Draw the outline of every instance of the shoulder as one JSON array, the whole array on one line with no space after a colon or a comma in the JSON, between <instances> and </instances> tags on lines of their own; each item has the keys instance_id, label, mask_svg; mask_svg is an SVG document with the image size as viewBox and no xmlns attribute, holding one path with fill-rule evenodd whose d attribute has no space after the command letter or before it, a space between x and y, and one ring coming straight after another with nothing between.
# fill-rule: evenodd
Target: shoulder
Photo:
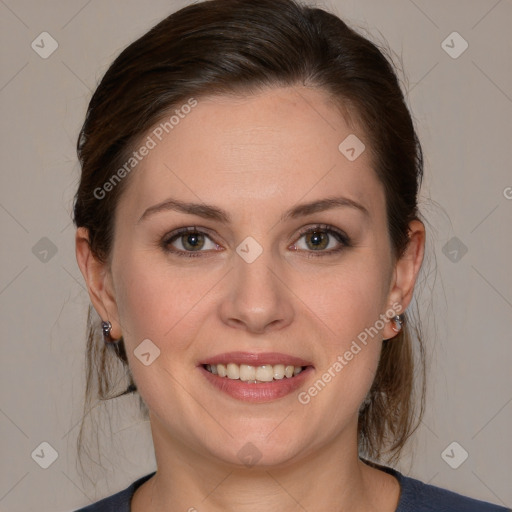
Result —
<instances>
[{"instance_id":1,"label":"shoulder","mask_svg":"<svg viewBox=\"0 0 512 512\"><path fill-rule=\"evenodd\" d=\"M130 502L137 488L154 475L155 472L144 476L134 482L125 489L109 497L103 499L97 502L80 509L74 512L130 512Z\"/></svg>"},{"instance_id":2,"label":"shoulder","mask_svg":"<svg viewBox=\"0 0 512 512\"><path fill-rule=\"evenodd\" d=\"M401 493L398 507L396 512L437 512L441 511L446 512L510 512L510 509L468 497L442 488L427 484L413 478L404 476L395 471L391 471L399 480L401 488Z\"/></svg>"}]
</instances>

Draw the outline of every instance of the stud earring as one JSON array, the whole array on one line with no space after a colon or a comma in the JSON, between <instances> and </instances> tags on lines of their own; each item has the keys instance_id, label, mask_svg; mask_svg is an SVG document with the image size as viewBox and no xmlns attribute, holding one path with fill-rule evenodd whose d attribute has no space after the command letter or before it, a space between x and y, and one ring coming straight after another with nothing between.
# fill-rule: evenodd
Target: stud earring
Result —
<instances>
[{"instance_id":1,"label":"stud earring","mask_svg":"<svg viewBox=\"0 0 512 512\"><path fill-rule=\"evenodd\" d=\"M398 315L397 315L393 318L394 324L395 322L396 327L392 326L393 331L397 332L397 333L401 331L403 322L404 322L404 315L402 314Z\"/></svg>"},{"instance_id":2,"label":"stud earring","mask_svg":"<svg viewBox=\"0 0 512 512\"><path fill-rule=\"evenodd\" d=\"M103 336L105 343L109 343L114 341L111 336L111 332L112 326L110 322L108 321L102 321L102 328Z\"/></svg>"}]
</instances>

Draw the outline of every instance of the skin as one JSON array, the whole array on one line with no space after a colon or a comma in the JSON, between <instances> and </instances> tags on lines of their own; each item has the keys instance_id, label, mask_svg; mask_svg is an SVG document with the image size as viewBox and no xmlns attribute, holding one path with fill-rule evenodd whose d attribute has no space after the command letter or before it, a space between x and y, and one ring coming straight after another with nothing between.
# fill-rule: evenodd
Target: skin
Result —
<instances>
[{"instance_id":1,"label":"skin","mask_svg":"<svg viewBox=\"0 0 512 512\"><path fill-rule=\"evenodd\" d=\"M307 390L350 346L352 341L395 303L407 310L423 258L425 231L420 220L410 223L410 243L404 256L395 262L387 229L384 191L373 170L369 148L351 163L337 147L352 132L365 142L365 133L348 123L322 90L303 87L270 89L252 96L198 98L198 105L148 154L131 175L117 208L113 247L109 263L100 263L89 250L87 230L78 228L76 238L77 259L97 313L112 323L112 338L124 337L131 370L139 391L149 409L158 473L137 490L131 504L134 511L206 510L210 511L307 510L395 511L400 491L396 478L359 461L357 447L357 413L374 379L383 340L397 336L390 321L308 405L299 403L296 392L274 401L257 404L239 401L218 391L197 372L197 362L227 351L282 352L312 361L314 370L301 390ZM146 209L171 197L184 201L210 203L228 212L232 218L230 224L174 211L160 212L138 221ZM193 226L207 234L200 257L181 257L164 251L160 242L174 229ZM368 217L355 208L340 207L281 222L279 217L293 205L339 195L361 203L368 211ZM338 253L327 252L342 245L331 233L321 256L308 258L315 251L309 235L300 235L300 229L321 223L346 232L352 243ZM142 365L132 352L147 337L160 349L160 356L149 366ZM261 245L263 253L250 265L236 253L237 246L249 235ZM236 454L248 441L256 446L262 458L250 468L243 465ZM186 240L177 238L169 248L183 251Z\"/></svg>"}]
</instances>

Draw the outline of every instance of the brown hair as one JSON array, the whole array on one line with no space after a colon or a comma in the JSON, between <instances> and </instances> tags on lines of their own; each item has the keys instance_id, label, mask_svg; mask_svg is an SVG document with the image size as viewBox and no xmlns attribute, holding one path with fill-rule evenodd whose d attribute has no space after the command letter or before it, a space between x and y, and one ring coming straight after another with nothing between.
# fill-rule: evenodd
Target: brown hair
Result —
<instances>
[{"instance_id":1,"label":"brown hair","mask_svg":"<svg viewBox=\"0 0 512 512\"><path fill-rule=\"evenodd\" d=\"M215 94L250 94L268 87L303 85L324 90L337 102L342 112L353 114L368 140L375 171L385 190L389 234L395 258L401 257L409 241L408 223L418 218L417 197L423 173L422 151L391 60L377 46L348 27L341 19L321 9L304 6L293 0L211 0L190 5L169 16L128 47L117 57L104 76L91 99L77 145L82 174L74 205L74 223L88 229L91 249L99 260L107 262L111 253L116 206L129 177L123 178L100 200L96 193L127 160L137 143L165 115L191 98ZM419 352L418 366L414 364L412 323L407 312L403 329L392 341L384 342L376 377L359 419L359 453L378 462L386 452L389 460L396 459L408 438L417 426L423 413L425 389L424 350L418 323L414 326ZM107 345L103 342L99 323L89 305L85 412L91 403L94 383L99 401L109 400L117 383L112 382L113 369L120 364L129 388L114 397L136 391L128 365L123 340ZM420 372L421 388L416 400L413 374ZM139 395L140 406L146 420L148 411ZM77 445L80 455L83 420Z\"/></svg>"}]
</instances>

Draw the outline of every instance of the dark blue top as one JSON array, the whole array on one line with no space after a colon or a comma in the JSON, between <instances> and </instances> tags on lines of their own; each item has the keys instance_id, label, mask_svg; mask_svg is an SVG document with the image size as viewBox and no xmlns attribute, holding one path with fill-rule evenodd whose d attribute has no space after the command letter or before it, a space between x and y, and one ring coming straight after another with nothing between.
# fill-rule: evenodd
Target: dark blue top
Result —
<instances>
[{"instance_id":1,"label":"dark blue top","mask_svg":"<svg viewBox=\"0 0 512 512\"><path fill-rule=\"evenodd\" d=\"M418 480L405 476L393 469L380 466L381 469L396 477L400 483L401 491L398 506L395 512L512 512L506 508L470 498L432 485L425 484ZM74 512L130 512L130 501L136 489L156 473L156 471L137 480L124 490L116 494Z\"/></svg>"}]
</instances>

